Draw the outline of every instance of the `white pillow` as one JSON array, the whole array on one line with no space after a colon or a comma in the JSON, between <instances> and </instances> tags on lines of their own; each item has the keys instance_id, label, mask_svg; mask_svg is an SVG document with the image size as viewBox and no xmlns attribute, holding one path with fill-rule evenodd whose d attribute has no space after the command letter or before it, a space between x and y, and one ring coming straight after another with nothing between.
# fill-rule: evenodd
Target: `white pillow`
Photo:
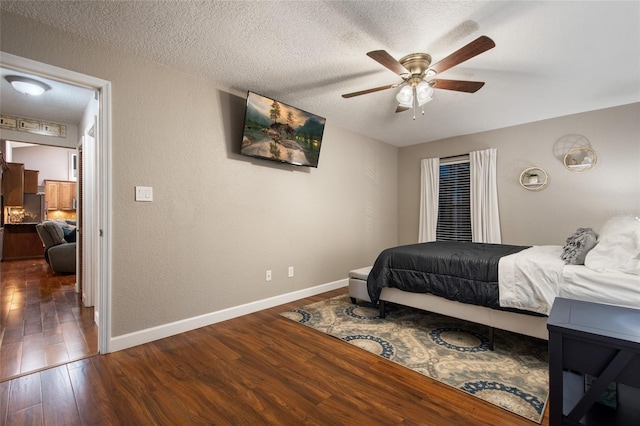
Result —
<instances>
[{"instance_id":1,"label":"white pillow","mask_svg":"<svg viewBox=\"0 0 640 426\"><path fill-rule=\"evenodd\" d=\"M587 254L585 261L585 266L590 269L598 272L617 271L629 274L640 275L640 219L630 217L615 217L608 220L603 227L600 233L597 245Z\"/></svg>"}]
</instances>

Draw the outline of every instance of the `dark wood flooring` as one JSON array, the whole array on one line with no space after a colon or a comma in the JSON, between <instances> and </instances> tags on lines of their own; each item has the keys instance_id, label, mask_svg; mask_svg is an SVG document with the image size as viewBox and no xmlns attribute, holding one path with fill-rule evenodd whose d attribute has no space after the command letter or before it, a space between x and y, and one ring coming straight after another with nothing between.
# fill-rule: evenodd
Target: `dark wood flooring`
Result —
<instances>
[{"instance_id":1,"label":"dark wood flooring","mask_svg":"<svg viewBox=\"0 0 640 426\"><path fill-rule=\"evenodd\" d=\"M31 424L70 425L178 425L201 424L230 425L436 425L484 425L535 426L532 422L339 340L289 320L279 315L283 311L347 292L341 289L110 354L99 355L0 383L0 424L15 425ZM542 424L548 426L548 411Z\"/></svg>"},{"instance_id":2,"label":"dark wood flooring","mask_svg":"<svg viewBox=\"0 0 640 426\"><path fill-rule=\"evenodd\" d=\"M43 259L0 261L0 381L97 354L97 328L93 320L94 309L82 307L79 295L75 291L75 275L65 275L54 273Z\"/></svg>"}]
</instances>

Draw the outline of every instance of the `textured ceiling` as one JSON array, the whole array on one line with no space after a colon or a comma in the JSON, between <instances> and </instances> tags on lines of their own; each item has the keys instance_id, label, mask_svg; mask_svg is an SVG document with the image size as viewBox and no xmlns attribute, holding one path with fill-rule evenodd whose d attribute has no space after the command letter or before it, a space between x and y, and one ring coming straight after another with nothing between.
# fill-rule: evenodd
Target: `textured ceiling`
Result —
<instances>
[{"instance_id":1,"label":"textured ceiling","mask_svg":"<svg viewBox=\"0 0 640 426\"><path fill-rule=\"evenodd\" d=\"M33 76L28 74L0 67L0 112L20 117L47 120L58 123L79 124L85 109L93 95L93 91L37 76ZM10 84L5 78L7 76L21 76L34 78L49 85L52 89L39 96L27 96L13 89Z\"/></svg>"},{"instance_id":2,"label":"textured ceiling","mask_svg":"<svg viewBox=\"0 0 640 426\"><path fill-rule=\"evenodd\" d=\"M180 69L240 94L250 90L328 118L328 122L397 146L408 145L640 101L640 1L505 2L387 1L109 1L1 1L1 10L16 13L173 68ZM436 89L433 101L425 106L425 115L412 120L412 111L396 114L395 88L345 100L340 94L401 82L399 77L365 55L368 51L384 49L397 59L413 52L430 53L435 63L481 35L494 39L496 47L441 74L440 78L483 81L487 84L475 95Z\"/></svg>"}]
</instances>

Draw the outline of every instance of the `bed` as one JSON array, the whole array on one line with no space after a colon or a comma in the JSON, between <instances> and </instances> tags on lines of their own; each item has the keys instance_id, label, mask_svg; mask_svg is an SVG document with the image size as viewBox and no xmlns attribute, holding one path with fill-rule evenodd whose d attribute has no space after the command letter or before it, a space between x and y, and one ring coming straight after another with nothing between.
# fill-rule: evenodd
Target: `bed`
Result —
<instances>
[{"instance_id":1,"label":"bed","mask_svg":"<svg viewBox=\"0 0 640 426\"><path fill-rule=\"evenodd\" d=\"M447 242L422 243L391 248L382 251L366 276L366 289L370 302L379 304L381 317L385 315L385 304L389 302L413 307L483 324L489 327L491 345L494 327L547 340L546 320L556 296L640 308L640 219L629 217L611 218L603 227L599 236L590 228L580 228L569 238L564 246L517 246L494 244Z\"/></svg>"}]
</instances>

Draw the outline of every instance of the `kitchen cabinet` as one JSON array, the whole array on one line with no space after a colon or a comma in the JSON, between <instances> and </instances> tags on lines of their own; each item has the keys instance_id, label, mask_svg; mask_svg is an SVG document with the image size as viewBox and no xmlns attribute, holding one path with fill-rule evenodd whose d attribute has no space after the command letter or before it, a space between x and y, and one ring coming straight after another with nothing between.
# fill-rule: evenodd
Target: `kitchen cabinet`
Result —
<instances>
[{"instance_id":1,"label":"kitchen cabinet","mask_svg":"<svg viewBox=\"0 0 640 426\"><path fill-rule=\"evenodd\" d=\"M18 163L7 163L8 168L2 173L2 193L4 197L4 206L22 206L23 202L24 184L24 164Z\"/></svg>"},{"instance_id":2,"label":"kitchen cabinet","mask_svg":"<svg viewBox=\"0 0 640 426\"><path fill-rule=\"evenodd\" d=\"M75 210L74 205L75 196L76 192L76 182L61 182L59 191L58 196L58 206L59 210Z\"/></svg>"},{"instance_id":3,"label":"kitchen cabinet","mask_svg":"<svg viewBox=\"0 0 640 426\"><path fill-rule=\"evenodd\" d=\"M27 224L5 224L3 235L3 252L2 259L6 260L44 257L44 247L42 241L37 233L35 223Z\"/></svg>"},{"instance_id":4,"label":"kitchen cabinet","mask_svg":"<svg viewBox=\"0 0 640 426\"><path fill-rule=\"evenodd\" d=\"M58 202L59 184L57 181L53 181L45 180L45 202L47 210L58 210Z\"/></svg>"},{"instance_id":5,"label":"kitchen cabinet","mask_svg":"<svg viewBox=\"0 0 640 426\"><path fill-rule=\"evenodd\" d=\"M35 170L24 170L24 194L36 194L38 191L38 183L39 171Z\"/></svg>"},{"instance_id":6,"label":"kitchen cabinet","mask_svg":"<svg viewBox=\"0 0 640 426\"><path fill-rule=\"evenodd\" d=\"M47 206L47 210L75 210L74 201L76 194L76 183L71 181L65 181L45 180L45 201Z\"/></svg>"}]
</instances>

